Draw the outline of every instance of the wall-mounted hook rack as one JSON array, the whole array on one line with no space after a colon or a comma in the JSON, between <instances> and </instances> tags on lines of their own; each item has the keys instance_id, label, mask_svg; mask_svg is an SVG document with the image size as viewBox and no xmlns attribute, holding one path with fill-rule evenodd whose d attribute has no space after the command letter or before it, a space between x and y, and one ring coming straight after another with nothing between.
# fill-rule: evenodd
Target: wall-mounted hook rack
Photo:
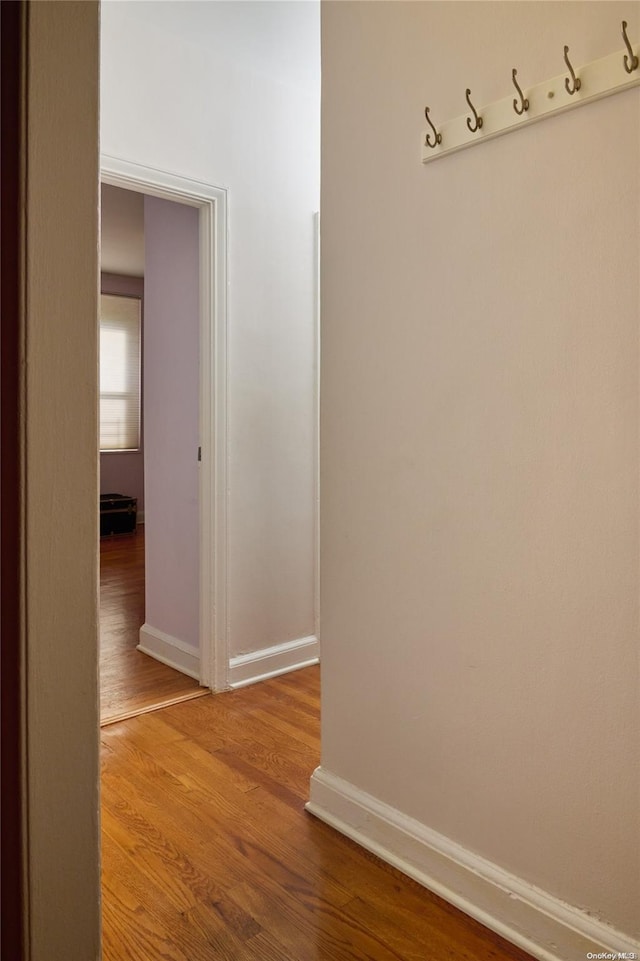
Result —
<instances>
[{"instance_id":1,"label":"wall-mounted hook rack","mask_svg":"<svg viewBox=\"0 0 640 961\"><path fill-rule=\"evenodd\" d=\"M550 116L620 92L640 84L640 69L632 67L640 51L640 45L631 46L626 35L626 23L623 24L623 35L627 48L590 63L571 69L573 80L569 80L566 73L524 89L521 103L528 102L528 108L519 113L512 94L503 99L482 107L477 111L482 118L482 128L471 130L467 113L438 125L438 143L432 148L425 146L425 134L423 133L422 162L426 163L513 131ZM511 77L515 84L515 70Z\"/></svg>"}]
</instances>

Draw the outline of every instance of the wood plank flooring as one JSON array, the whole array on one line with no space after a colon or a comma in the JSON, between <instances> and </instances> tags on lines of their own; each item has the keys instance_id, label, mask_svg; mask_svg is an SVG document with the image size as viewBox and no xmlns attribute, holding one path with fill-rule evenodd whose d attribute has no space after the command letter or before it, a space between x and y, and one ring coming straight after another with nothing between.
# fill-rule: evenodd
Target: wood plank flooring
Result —
<instances>
[{"instance_id":1,"label":"wood plank flooring","mask_svg":"<svg viewBox=\"0 0 640 961\"><path fill-rule=\"evenodd\" d=\"M187 696L197 696L204 693L198 682L136 650L139 639L139 629L145 621L144 574L144 526L139 526L135 534L100 539L100 679L101 723L107 723L118 717L127 716Z\"/></svg>"},{"instance_id":2,"label":"wood plank flooring","mask_svg":"<svg viewBox=\"0 0 640 961\"><path fill-rule=\"evenodd\" d=\"M103 961L403 961L532 961L529 957L305 812L310 774L319 762L319 667L311 667L239 690L190 701L106 727L102 729L103 921Z\"/></svg>"}]
</instances>

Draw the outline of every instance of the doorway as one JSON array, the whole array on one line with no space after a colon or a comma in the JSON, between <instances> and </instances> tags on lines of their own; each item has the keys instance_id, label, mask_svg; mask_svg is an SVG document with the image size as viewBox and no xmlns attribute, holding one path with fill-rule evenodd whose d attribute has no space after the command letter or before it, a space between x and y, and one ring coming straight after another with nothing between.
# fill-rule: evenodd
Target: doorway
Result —
<instances>
[{"instance_id":1,"label":"doorway","mask_svg":"<svg viewBox=\"0 0 640 961\"><path fill-rule=\"evenodd\" d=\"M141 508L134 534L101 539L101 672L104 679L102 724L227 686L225 473L226 453L226 190L103 156L101 167L102 192L126 196L143 209L150 230L147 255L152 272L145 286L143 334L144 415L137 469L147 474L144 484L122 465L137 458L134 452L103 454L102 488L115 484L114 461L137 494ZM111 270L103 275L103 290L130 295L132 280L116 291L118 276ZM185 249L191 246L194 263L185 260Z\"/></svg>"}]
</instances>

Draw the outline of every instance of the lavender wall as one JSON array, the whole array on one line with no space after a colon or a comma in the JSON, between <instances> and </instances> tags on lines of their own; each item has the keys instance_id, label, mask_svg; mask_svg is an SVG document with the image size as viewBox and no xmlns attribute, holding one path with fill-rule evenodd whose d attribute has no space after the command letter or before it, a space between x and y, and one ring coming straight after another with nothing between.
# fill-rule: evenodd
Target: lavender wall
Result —
<instances>
[{"instance_id":1,"label":"lavender wall","mask_svg":"<svg viewBox=\"0 0 640 961\"><path fill-rule=\"evenodd\" d=\"M103 453L100 456L100 493L120 492L137 498L139 517L144 508L144 416L141 425L141 447L139 451L131 452ZM144 357L144 279L102 272L101 277L101 293L137 297L142 298L142 306L141 310L143 355ZM144 390L144 365L143 363L141 389Z\"/></svg>"},{"instance_id":2,"label":"lavender wall","mask_svg":"<svg viewBox=\"0 0 640 961\"><path fill-rule=\"evenodd\" d=\"M197 459L199 400L199 235L198 212L195 208L151 197L145 197L145 362L144 413L145 431L146 621L148 626L192 647L198 648L199 572L199 512Z\"/></svg>"}]
</instances>

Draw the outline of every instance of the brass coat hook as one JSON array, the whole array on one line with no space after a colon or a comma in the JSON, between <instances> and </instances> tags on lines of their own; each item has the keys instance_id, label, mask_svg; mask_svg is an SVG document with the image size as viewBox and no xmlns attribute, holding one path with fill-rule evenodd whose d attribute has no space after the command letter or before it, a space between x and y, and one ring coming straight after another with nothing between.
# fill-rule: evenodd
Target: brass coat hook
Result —
<instances>
[{"instance_id":1,"label":"brass coat hook","mask_svg":"<svg viewBox=\"0 0 640 961\"><path fill-rule=\"evenodd\" d=\"M529 109L529 100L525 98L516 78L517 72L516 68L512 68L512 80L520 98L520 106L514 97L513 105L515 111L519 116Z\"/></svg>"},{"instance_id":2,"label":"brass coat hook","mask_svg":"<svg viewBox=\"0 0 640 961\"><path fill-rule=\"evenodd\" d=\"M480 117L471 102L470 97L471 92L468 87L466 90L466 99L469 106L473 113L474 121L473 125L470 118L467 118L466 122L468 127L471 132L475 132L483 126L483 120L481 116Z\"/></svg>"},{"instance_id":3,"label":"brass coat hook","mask_svg":"<svg viewBox=\"0 0 640 961\"><path fill-rule=\"evenodd\" d=\"M622 20L622 33L625 44L628 51L628 57L625 53L623 60L625 69L627 73L631 73L637 69L639 65L639 58L633 54L633 50L627 35L627 22Z\"/></svg>"},{"instance_id":4,"label":"brass coat hook","mask_svg":"<svg viewBox=\"0 0 640 961\"><path fill-rule=\"evenodd\" d=\"M564 60L570 72L571 78L571 83L569 78L565 78L565 86L568 93L572 95L581 88L581 80L577 78L573 68L568 58L569 47L565 44L564 49Z\"/></svg>"},{"instance_id":5,"label":"brass coat hook","mask_svg":"<svg viewBox=\"0 0 640 961\"><path fill-rule=\"evenodd\" d=\"M427 132L425 140L425 145L431 148L433 148L442 143L442 136L435 127L429 116L429 109L428 105L425 109L425 118L434 135L434 140L430 140L429 132Z\"/></svg>"}]
</instances>

